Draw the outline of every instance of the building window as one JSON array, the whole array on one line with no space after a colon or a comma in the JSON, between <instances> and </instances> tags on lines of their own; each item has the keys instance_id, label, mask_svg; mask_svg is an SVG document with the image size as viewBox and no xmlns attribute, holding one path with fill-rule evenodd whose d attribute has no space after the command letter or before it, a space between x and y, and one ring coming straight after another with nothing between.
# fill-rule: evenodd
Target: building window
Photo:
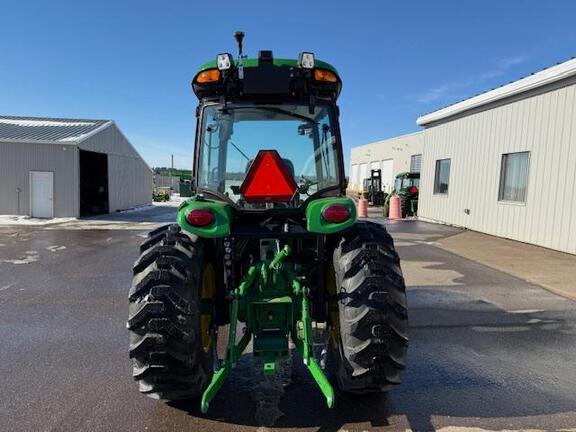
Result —
<instances>
[{"instance_id":1,"label":"building window","mask_svg":"<svg viewBox=\"0 0 576 432\"><path fill-rule=\"evenodd\" d=\"M529 157L530 152L519 152L517 153L502 154L499 195L499 200L504 201L519 202L524 203L526 200L526 195L528 179Z\"/></svg>"},{"instance_id":2,"label":"building window","mask_svg":"<svg viewBox=\"0 0 576 432\"><path fill-rule=\"evenodd\" d=\"M434 190L434 194L447 194L448 192L450 172L450 167L451 159L442 159L436 161L435 173Z\"/></svg>"},{"instance_id":3,"label":"building window","mask_svg":"<svg viewBox=\"0 0 576 432\"><path fill-rule=\"evenodd\" d=\"M411 155L410 168L410 172L419 173L421 172L421 162L422 154Z\"/></svg>"}]
</instances>

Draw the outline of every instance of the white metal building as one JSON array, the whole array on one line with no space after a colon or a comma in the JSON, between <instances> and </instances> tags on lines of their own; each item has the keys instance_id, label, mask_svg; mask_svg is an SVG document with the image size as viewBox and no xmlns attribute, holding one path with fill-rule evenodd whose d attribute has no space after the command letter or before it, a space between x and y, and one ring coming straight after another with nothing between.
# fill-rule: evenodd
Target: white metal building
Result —
<instances>
[{"instance_id":1,"label":"white metal building","mask_svg":"<svg viewBox=\"0 0 576 432\"><path fill-rule=\"evenodd\" d=\"M351 165L348 189L352 191L359 191L362 189L363 179L370 177L371 170L382 169L382 183L385 192L390 192L394 184L394 179L397 174L409 171L416 172L420 171L421 160L423 144L423 138L422 131L386 140L380 141L357 147L351 149Z\"/></svg>"},{"instance_id":2,"label":"white metal building","mask_svg":"<svg viewBox=\"0 0 576 432\"><path fill-rule=\"evenodd\" d=\"M152 171L112 121L1 116L0 121L0 214L29 215L35 217L76 217L106 213L152 203Z\"/></svg>"},{"instance_id":3,"label":"white metal building","mask_svg":"<svg viewBox=\"0 0 576 432\"><path fill-rule=\"evenodd\" d=\"M417 123L425 128L420 134L423 146L419 206L419 217L464 227L486 233L576 254L576 58L541 71L519 80L418 118ZM407 137L398 137L395 142L402 143ZM352 163L357 163L353 156Z\"/></svg>"}]
</instances>

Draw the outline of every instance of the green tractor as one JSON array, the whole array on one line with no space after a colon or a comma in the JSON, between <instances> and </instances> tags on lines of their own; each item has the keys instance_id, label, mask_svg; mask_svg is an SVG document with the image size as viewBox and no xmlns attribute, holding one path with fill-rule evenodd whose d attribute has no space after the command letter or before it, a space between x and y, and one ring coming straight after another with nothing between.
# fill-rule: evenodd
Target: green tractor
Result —
<instances>
[{"instance_id":1,"label":"green tractor","mask_svg":"<svg viewBox=\"0 0 576 432\"><path fill-rule=\"evenodd\" d=\"M133 362L133 375L141 392L156 399L199 399L203 414L231 372L234 365L251 342L253 356L258 358L264 374L275 374L280 361L290 356L290 339L330 406L335 406L334 384L345 393L385 392L398 383L406 362L408 324L404 281L393 240L382 225L356 221L355 203L345 195L346 187L337 101L342 84L335 67L316 59L312 53L302 53L297 60L274 59L271 51L260 51L258 58L246 58L242 53L242 33L237 32L238 58L225 53L200 68L192 80L193 91L199 99L192 182L192 196L180 206L176 223L153 230L141 246L129 295L129 354ZM326 331L327 368L315 355L313 327L324 324ZM217 338L219 332L226 347L223 359L218 359Z\"/></svg>"},{"instance_id":2,"label":"green tractor","mask_svg":"<svg viewBox=\"0 0 576 432\"><path fill-rule=\"evenodd\" d=\"M404 218L409 215L417 215L420 180L420 173L414 172L402 172L397 175L395 179L394 188L386 198L384 204L384 216L388 215L390 199L394 196L399 196L402 216Z\"/></svg>"}]
</instances>

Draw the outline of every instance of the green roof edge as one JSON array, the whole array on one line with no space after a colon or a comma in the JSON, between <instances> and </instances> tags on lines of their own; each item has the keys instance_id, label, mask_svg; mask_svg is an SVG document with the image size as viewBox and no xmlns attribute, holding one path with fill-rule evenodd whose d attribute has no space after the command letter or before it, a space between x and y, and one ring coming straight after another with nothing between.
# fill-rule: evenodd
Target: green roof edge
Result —
<instances>
[{"instance_id":1,"label":"green roof edge","mask_svg":"<svg viewBox=\"0 0 576 432\"><path fill-rule=\"evenodd\" d=\"M298 61L294 59L274 58L273 61L274 66L287 66L298 67ZM330 64L320 60L315 59L315 67L317 67L329 70L337 74L338 75L336 68ZM212 60L200 66L197 71L197 74L207 69L217 68L217 60ZM258 67L258 58L246 58L243 63L244 67ZM236 65L238 62L236 59L235 61Z\"/></svg>"}]
</instances>

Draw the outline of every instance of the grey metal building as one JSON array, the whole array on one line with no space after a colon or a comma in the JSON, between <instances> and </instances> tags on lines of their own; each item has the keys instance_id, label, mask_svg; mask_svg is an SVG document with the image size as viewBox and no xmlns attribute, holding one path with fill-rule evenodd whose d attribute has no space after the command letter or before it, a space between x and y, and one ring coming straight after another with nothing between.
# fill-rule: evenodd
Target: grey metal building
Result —
<instances>
[{"instance_id":1,"label":"grey metal building","mask_svg":"<svg viewBox=\"0 0 576 432\"><path fill-rule=\"evenodd\" d=\"M93 120L0 116L0 214L27 215L34 217L76 217L107 213L152 203L152 172L150 168L111 120Z\"/></svg>"},{"instance_id":2,"label":"grey metal building","mask_svg":"<svg viewBox=\"0 0 576 432\"><path fill-rule=\"evenodd\" d=\"M419 218L455 225L497 236L533 244L576 255L576 58L515 81L418 118L417 124L426 128L417 135L422 144L421 177L418 214ZM402 147L413 142L414 134L385 141L384 146ZM352 164L363 162L354 148L351 159Z\"/></svg>"}]
</instances>

